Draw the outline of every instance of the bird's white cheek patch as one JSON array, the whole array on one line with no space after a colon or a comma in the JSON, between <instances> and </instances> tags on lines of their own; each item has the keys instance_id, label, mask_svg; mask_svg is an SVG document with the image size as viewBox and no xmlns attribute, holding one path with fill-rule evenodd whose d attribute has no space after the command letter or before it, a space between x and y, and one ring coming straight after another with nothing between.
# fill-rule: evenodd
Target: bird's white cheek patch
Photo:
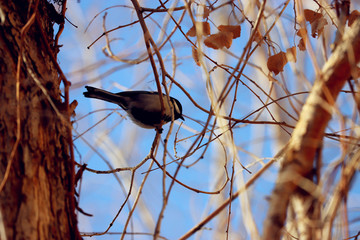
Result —
<instances>
[{"instance_id":1,"label":"bird's white cheek patch","mask_svg":"<svg viewBox=\"0 0 360 240\"><path fill-rule=\"evenodd\" d=\"M175 101L174 104L173 104L175 109L174 109L176 113L180 113L180 110L177 103Z\"/></svg>"}]
</instances>

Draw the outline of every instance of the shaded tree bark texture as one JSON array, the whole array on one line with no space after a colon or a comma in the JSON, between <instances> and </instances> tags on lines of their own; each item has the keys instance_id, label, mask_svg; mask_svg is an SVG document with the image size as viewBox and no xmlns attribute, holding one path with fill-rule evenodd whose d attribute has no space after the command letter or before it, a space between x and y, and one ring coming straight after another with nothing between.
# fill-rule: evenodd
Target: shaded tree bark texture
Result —
<instances>
[{"instance_id":1,"label":"shaded tree bark texture","mask_svg":"<svg viewBox=\"0 0 360 240\"><path fill-rule=\"evenodd\" d=\"M5 232L6 239L80 239L77 227L73 189L74 167L70 156L69 131L70 123L68 119L65 105L62 101L60 89L60 79L57 69L51 60L49 51L45 44L53 43L53 33L52 24L48 14L48 4L44 0L35 1L13 0L11 1L0 1L1 14L0 33L0 100L1 104L0 113L0 183L4 181L5 173L10 163L10 171L0 195L0 206ZM19 71L20 77L16 77L18 60L19 56L21 63ZM21 31L28 22L29 28L22 37ZM20 115L20 137L16 132ZM17 97L17 81L19 85L19 97ZM12 160L10 155L13 149L15 154ZM36 17L29 21L35 11ZM20 114L16 114L19 106ZM50 47L55 53L56 48Z\"/></svg>"}]
</instances>

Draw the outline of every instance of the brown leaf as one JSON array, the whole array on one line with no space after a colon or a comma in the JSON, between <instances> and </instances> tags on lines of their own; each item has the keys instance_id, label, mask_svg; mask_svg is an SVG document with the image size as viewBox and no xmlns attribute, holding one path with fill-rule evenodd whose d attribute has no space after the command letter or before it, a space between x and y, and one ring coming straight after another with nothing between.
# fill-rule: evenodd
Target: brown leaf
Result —
<instances>
[{"instance_id":1,"label":"brown leaf","mask_svg":"<svg viewBox=\"0 0 360 240\"><path fill-rule=\"evenodd\" d=\"M312 34L311 34L313 38L318 37L321 35L324 29L324 26L328 24L327 20L324 18L322 17L317 19L311 23L311 28Z\"/></svg>"},{"instance_id":2,"label":"brown leaf","mask_svg":"<svg viewBox=\"0 0 360 240\"><path fill-rule=\"evenodd\" d=\"M324 16L320 13L318 13L309 9L305 9L304 11L304 15L307 22L308 21L311 23L318 19L323 17Z\"/></svg>"},{"instance_id":3,"label":"brown leaf","mask_svg":"<svg viewBox=\"0 0 360 240\"><path fill-rule=\"evenodd\" d=\"M324 18L322 14L308 9L304 9L304 14L306 21L310 22L311 26L311 34L313 38L319 37L322 33L324 29L324 26L328 24L327 20ZM303 37L302 35L301 37Z\"/></svg>"},{"instance_id":4,"label":"brown leaf","mask_svg":"<svg viewBox=\"0 0 360 240\"><path fill-rule=\"evenodd\" d=\"M229 48L231 48L230 47L232 43L233 33L231 32L218 32L220 33L213 34L208 37L204 40L204 44L208 47L215 49L220 49L224 47Z\"/></svg>"},{"instance_id":5,"label":"brown leaf","mask_svg":"<svg viewBox=\"0 0 360 240\"><path fill-rule=\"evenodd\" d=\"M211 11L210 12L210 8L206 7L204 7L203 19L207 19L208 18Z\"/></svg>"},{"instance_id":6,"label":"brown leaf","mask_svg":"<svg viewBox=\"0 0 360 240\"><path fill-rule=\"evenodd\" d=\"M348 26L350 27L356 19L360 18L360 12L356 10L352 11L350 15L348 17Z\"/></svg>"},{"instance_id":7,"label":"brown leaf","mask_svg":"<svg viewBox=\"0 0 360 240\"><path fill-rule=\"evenodd\" d=\"M261 45L263 40L263 37L261 33L260 32L259 28L258 28L254 35L253 40L255 42L259 43L259 45Z\"/></svg>"},{"instance_id":8,"label":"brown leaf","mask_svg":"<svg viewBox=\"0 0 360 240\"><path fill-rule=\"evenodd\" d=\"M305 42L303 38L301 38L298 45L297 45L300 51L305 51L306 49L306 47Z\"/></svg>"},{"instance_id":9,"label":"brown leaf","mask_svg":"<svg viewBox=\"0 0 360 240\"><path fill-rule=\"evenodd\" d=\"M298 47L300 51L304 51L306 50L305 39L307 39L307 29L305 28L301 28L297 31L296 35L300 37L301 37L301 38L298 45L296 46Z\"/></svg>"},{"instance_id":10,"label":"brown leaf","mask_svg":"<svg viewBox=\"0 0 360 240\"><path fill-rule=\"evenodd\" d=\"M296 60L296 48L295 46L291 48L288 48L286 51L286 55L287 61L289 61L296 62L297 58Z\"/></svg>"},{"instance_id":11,"label":"brown leaf","mask_svg":"<svg viewBox=\"0 0 360 240\"><path fill-rule=\"evenodd\" d=\"M235 39L239 37L240 37L241 29L240 25L220 25L218 28L220 32L232 32L233 34L233 39Z\"/></svg>"},{"instance_id":12,"label":"brown leaf","mask_svg":"<svg viewBox=\"0 0 360 240\"><path fill-rule=\"evenodd\" d=\"M193 45L192 50L192 56L196 64L196 65L200 66L200 62L198 52L197 50Z\"/></svg>"},{"instance_id":13,"label":"brown leaf","mask_svg":"<svg viewBox=\"0 0 360 240\"><path fill-rule=\"evenodd\" d=\"M301 28L297 31L296 35L302 38L306 37L307 36L307 32L306 28Z\"/></svg>"},{"instance_id":14,"label":"brown leaf","mask_svg":"<svg viewBox=\"0 0 360 240\"><path fill-rule=\"evenodd\" d=\"M197 35L197 30L198 32L198 34L201 35L205 36L210 35L210 26L208 22L196 22L195 26L192 26L186 34L187 36L194 37Z\"/></svg>"},{"instance_id":15,"label":"brown leaf","mask_svg":"<svg viewBox=\"0 0 360 240\"><path fill-rule=\"evenodd\" d=\"M269 57L267 62L267 66L269 70L270 71L274 72L275 75L279 74L278 73L283 71L283 67L286 65L287 61L286 54L283 52L281 52L279 53Z\"/></svg>"}]
</instances>

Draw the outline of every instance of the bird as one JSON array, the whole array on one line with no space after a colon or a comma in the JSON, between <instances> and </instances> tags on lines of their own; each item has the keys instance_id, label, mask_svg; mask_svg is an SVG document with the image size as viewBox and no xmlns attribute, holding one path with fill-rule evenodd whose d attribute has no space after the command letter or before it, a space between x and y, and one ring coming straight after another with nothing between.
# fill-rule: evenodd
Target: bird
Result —
<instances>
[{"instance_id":1,"label":"bird","mask_svg":"<svg viewBox=\"0 0 360 240\"><path fill-rule=\"evenodd\" d=\"M90 86L85 86L87 91L83 93L86 98L94 98L117 104L124 110L126 111L132 121L140 127L148 129L155 129L161 133L162 131L162 125L172 121L172 115L174 116L174 120L180 119L185 120L182 114L182 104L176 99L170 96L170 101L168 101L167 96L163 93L164 110L163 115L160 99L158 92L146 91L126 91L115 93L108 92L108 91Z\"/></svg>"}]
</instances>

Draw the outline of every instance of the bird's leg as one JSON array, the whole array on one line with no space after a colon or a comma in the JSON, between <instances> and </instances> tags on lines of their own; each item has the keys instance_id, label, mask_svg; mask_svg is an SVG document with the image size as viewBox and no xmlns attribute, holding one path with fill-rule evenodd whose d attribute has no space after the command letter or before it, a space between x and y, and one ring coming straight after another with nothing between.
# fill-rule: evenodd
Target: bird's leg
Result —
<instances>
[{"instance_id":1,"label":"bird's leg","mask_svg":"<svg viewBox=\"0 0 360 240\"><path fill-rule=\"evenodd\" d=\"M156 131L160 134L162 134L163 130L163 128L161 127L156 127L155 130Z\"/></svg>"}]
</instances>

